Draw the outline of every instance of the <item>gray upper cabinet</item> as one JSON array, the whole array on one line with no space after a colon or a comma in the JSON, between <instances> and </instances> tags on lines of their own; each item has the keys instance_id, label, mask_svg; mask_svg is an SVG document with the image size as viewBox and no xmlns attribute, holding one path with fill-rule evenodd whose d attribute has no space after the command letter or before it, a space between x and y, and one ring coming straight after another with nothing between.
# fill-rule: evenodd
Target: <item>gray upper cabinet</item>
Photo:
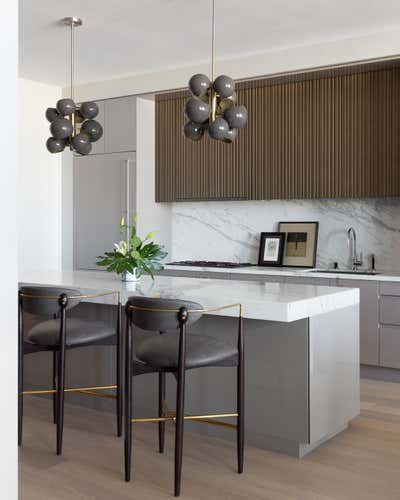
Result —
<instances>
[{"instance_id":1,"label":"gray upper cabinet","mask_svg":"<svg viewBox=\"0 0 400 500\"><path fill-rule=\"evenodd\" d=\"M359 288L360 292L360 360L361 364L379 366L379 295L378 291L379 283L376 281L365 281L338 279L336 283L340 286L351 288Z\"/></svg>"},{"instance_id":2,"label":"gray upper cabinet","mask_svg":"<svg viewBox=\"0 0 400 500\"><path fill-rule=\"evenodd\" d=\"M105 153L105 136L103 132L103 135L100 140L96 141L97 142L92 143L92 149L91 154L100 154ZM96 101L97 104L99 108L99 113L95 119L97 121L102 125L104 131L106 127L105 118L105 101Z\"/></svg>"},{"instance_id":3,"label":"gray upper cabinet","mask_svg":"<svg viewBox=\"0 0 400 500\"><path fill-rule=\"evenodd\" d=\"M136 97L129 96L115 99L111 99L104 101L105 111L105 131L104 135L105 143L105 152L109 153L129 151L136 151Z\"/></svg>"},{"instance_id":4,"label":"gray upper cabinet","mask_svg":"<svg viewBox=\"0 0 400 500\"><path fill-rule=\"evenodd\" d=\"M113 250L113 244L122 239L119 229L119 222L122 215L126 216L127 208L127 175L129 175L130 194L129 199L130 219L135 212L135 195L134 153L119 153L115 154L92 155L74 158L74 269L100 269L96 264L96 257L107 251Z\"/></svg>"}]
</instances>

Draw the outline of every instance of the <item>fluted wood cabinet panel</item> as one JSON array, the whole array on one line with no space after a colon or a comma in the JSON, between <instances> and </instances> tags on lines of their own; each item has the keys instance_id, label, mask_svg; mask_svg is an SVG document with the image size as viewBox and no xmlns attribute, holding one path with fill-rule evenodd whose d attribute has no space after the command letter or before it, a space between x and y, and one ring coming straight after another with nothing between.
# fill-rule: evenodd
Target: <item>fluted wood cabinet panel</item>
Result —
<instances>
[{"instance_id":1,"label":"fluted wood cabinet panel","mask_svg":"<svg viewBox=\"0 0 400 500\"><path fill-rule=\"evenodd\" d=\"M182 129L185 121L184 105L188 95L182 92L157 96L156 111L156 189L158 201L206 200L211 199L285 199L371 197L400 196L400 68L396 68L272 84L266 80L238 84L238 102L247 106L249 113L249 125L239 132L238 138L233 145L222 144L206 138L196 144L184 139Z\"/></svg>"}]
</instances>

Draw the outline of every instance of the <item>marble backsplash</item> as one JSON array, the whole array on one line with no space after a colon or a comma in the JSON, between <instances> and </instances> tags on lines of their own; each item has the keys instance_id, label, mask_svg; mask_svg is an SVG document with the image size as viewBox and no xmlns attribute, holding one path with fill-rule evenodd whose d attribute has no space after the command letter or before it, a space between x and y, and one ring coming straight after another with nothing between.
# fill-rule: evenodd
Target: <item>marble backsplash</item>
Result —
<instances>
[{"instance_id":1,"label":"marble backsplash","mask_svg":"<svg viewBox=\"0 0 400 500\"><path fill-rule=\"evenodd\" d=\"M368 267L370 254L375 254L377 269L389 271L400 271L400 198L381 198L375 199L269 201L211 202L174 203L172 207L172 254L169 260L218 260L250 262L256 263L258 258L259 234L263 231L277 231L279 221L320 221L317 257L317 267L326 267L337 261L341 267L348 265L349 253L347 238L347 230L351 225L355 228L357 235L357 250L363 252L364 264Z\"/></svg>"}]
</instances>

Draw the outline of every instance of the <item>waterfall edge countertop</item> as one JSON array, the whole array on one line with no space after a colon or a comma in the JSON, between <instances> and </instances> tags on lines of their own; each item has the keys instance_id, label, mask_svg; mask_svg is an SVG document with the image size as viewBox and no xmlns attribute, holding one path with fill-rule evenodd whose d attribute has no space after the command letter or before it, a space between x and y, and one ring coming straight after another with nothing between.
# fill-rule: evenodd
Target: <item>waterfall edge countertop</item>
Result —
<instances>
[{"instance_id":1,"label":"waterfall edge countertop","mask_svg":"<svg viewBox=\"0 0 400 500\"><path fill-rule=\"evenodd\" d=\"M359 289L311 285L255 282L213 279L160 276L156 276L154 281L148 276L144 276L138 284L121 281L119 277L102 271L24 271L19 278L20 285L45 285L80 288L84 294L93 294L108 291L120 292L123 304L131 296L178 298L199 302L204 307L217 307L237 303L242 303L244 318L284 322L291 322L359 304ZM117 299L115 295L88 299L86 301L105 304L115 304ZM238 312L233 308L211 313L222 316L237 316Z\"/></svg>"}]
</instances>

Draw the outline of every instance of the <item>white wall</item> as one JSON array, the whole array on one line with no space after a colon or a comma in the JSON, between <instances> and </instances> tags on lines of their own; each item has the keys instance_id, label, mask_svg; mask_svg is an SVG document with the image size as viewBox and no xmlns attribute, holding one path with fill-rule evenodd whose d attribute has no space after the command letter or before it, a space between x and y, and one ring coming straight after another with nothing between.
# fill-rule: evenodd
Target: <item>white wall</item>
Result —
<instances>
[{"instance_id":1,"label":"white wall","mask_svg":"<svg viewBox=\"0 0 400 500\"><path fill-rule=\"evenodd\" d=\"M44 114L47 107L54 107L62 92L62 88L20 78L19 83L20 102L19 115L19 164L18 187L18 253L20 270L29 269L39 270L44 269L56 270L61 268L61 173L62 163L60 154L51 154L47 151L45 143L50 134L49 125Z\"/></svg>"},{"instance_id":2,"label":"white wall","mask_svg":"<svg viewBox=\"0 0 400 500\"><path fill-rule=\"evenodd\" d=\"M8 500L17 500L17 359L17 198L17 148L18 90L17 72L18 56L18 2L3 2L1 10L2 26L0 37L0 55L2 74L0 80L0 94L2 98L2 119L0 123L0 146L2 153L0 192L0 223L2 238L0 248L1 276L0 299L0 326L1 338L0 361L0 379L3 383L0 401L0 475L1 497Z\"/></svg>"},{"instance_id":3,"label":"white wall","mask_svg":"<svg viewBox=\"0 0 400 500\"><path fill-rule=\"evenodd\" d=\"M221 60L217 59L217 74L225 73L236 79L248 78L289 72L332 65L339 65L351 62L378 58L399 56L400 52L400 29L380 33L376 33L365 36L300 47L266 52L237 59ZM146 74L138 74L123 78L89 83L76 88L77 100L109 98L120 96L146 93L186 87L188 80L193 73L202 72L209 74L210 70L209 64L195 64L189 67L172 68L168 70Z\"/></svg>"},{"instance_id":4,"label":"white wall","mask_svg":"<svg viewBox=\"0 0 400 500\"><path fill-rule=\"evenodd\" d=\"M137 141L136 164L137 196L136 195L137 212L139 216L138 227L138 231L139 235L144 236L153 230L157 230L155 241L164 245L169 254L171 251L171 208L169 204L161 204L155 202L155 104L154 99L148 99L138 98L136 107L137 119Z\"/></svg>"}]
</instances>

